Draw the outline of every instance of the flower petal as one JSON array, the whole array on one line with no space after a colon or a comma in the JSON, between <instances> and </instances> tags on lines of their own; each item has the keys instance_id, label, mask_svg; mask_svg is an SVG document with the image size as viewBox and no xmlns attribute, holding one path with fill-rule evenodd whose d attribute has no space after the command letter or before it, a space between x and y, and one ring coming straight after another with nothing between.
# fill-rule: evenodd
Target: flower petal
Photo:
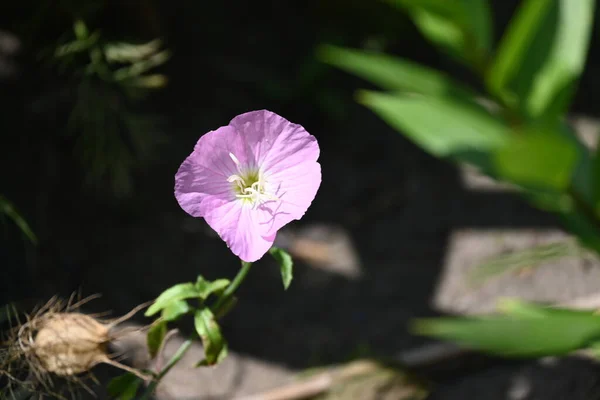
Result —
<instances>
[{"instance_id":1,"label":"flower petal","mask_svg":"<svg viewBox=\"0 0 600 400\"><path fill-rule=\"evenodd\" d=\"M280 116L268 110L258 110L239 115L229 123L244 139L247 144L247 153L253 155L255 165L264 171L269 171L274 168L283 169L297 164L301 161L317 161L319 154L319 148L315 137L311 135L300 125L292 123Z\"/></svg>"},{"instance_id":2,"label":"flower petal","mask_svg":"<svg viewBox=\"0 0 600 400\"><path fill-rule=\"evenodd\" d=\"M295 166L277 172L269 176L268 181L267 189L270 193L274 193L280 200L267 202L258 207L259 215L258 220L261 226L261 231L263 236L268 236L273 234L291 221L300 219L305 213L313 201L320 186L321 180L321 169L319 163L312 161L299 163Z\"/></svg>"},{"instance_id":3,"label":"flower petal","mask_svg":"<svg viewBox=\"0 0 600 400\"><path fill-rule=\"evenodd\" d=\"M242 164L248 161L245 144L241 136L231 126L225 126L204 135L199 139L192 153L182 164L176 174L175 195L181 207L192 216L201 217L210 209L235 199L231 183L227 181L227 177L238 173L236 164L228 154L233 153Z\"/></svg>"},{"instance_id":4,"label":"flower petal","mask_svg":"<svg viewBox=\"0 0 600 400\"><path fill-rule=\"evenodd\" d=\"M276 235L263 237L259 231L260 226L257 220L258 214L249 206L241 201L237 200L212 209L204 216L207 222L219 235L223 239L234 254L244 261L249 262L254 262L261 258L272 246Z\"/></svg>"}]
</instances>

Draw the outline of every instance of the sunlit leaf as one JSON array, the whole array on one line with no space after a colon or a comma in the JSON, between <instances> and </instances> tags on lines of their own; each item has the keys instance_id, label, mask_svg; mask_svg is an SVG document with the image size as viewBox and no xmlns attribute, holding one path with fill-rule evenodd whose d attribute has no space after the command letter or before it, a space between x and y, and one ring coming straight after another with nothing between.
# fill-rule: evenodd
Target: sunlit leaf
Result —
<instances>
[{"instance_id":1,"label":"sunlit leaf","mask_svg":"<svg viewBox=\"0 0 600 400\"><path fill-rule=\"evenodd\" d=\"M206 358L197 365L213 365L222 361L227 356L227 344L221 333L220 328L213 314L209 308L203 308L196 311L194 321L196 330L202 341Z\"/></svg>"},{"instance_id":2,"label":"sunlit leaf","mask_svg":"<svg viewBox=\"0 0 600 400\"><path fill-rule=\"evenodd\" d=\"M572 141L552 130L540 128L522 132L513 135L507 145L498 150L495 155L495 163L499 176L513 183L548 189L562 190L569 186L578 160L578 150Z\"/></svg>"},{"instance_id":3,"label":"sunlit leaf","mask_svg":"<svg viewBox=\"0 0 600 400\"><path fill-rule=\"evenodd\" d=\"M513 316L504 315L468 318L437 318L418 320L414 326L415 333L450 340L464 346L493 354L509 357L537 357L549 355L561 355L584 347L600 337L600 317L593 312L575 312L571 313L564 309L554 312L548 308L543 315L532 315L528 317L524 314Z\"/></svg>"},{"instance_id":4,"label":"sunlit leaf","mask_svg":"<svg viewBox=\"0 0 600 400\"><path fill-rule=\"evenodd\" d=\"M231 282L227 279L219 279L211 282L206 280L201 276L198 276L197 280L195 285L201 299L206 300L210 295L214 293L218 293L224 290Z\"/></svg>"},{"instance_id":5,"label":"sunlit leaf","mask_svg":"<svg viewBox=\"0 0 600 400\"><path fill-rule=\"evenodd\" d=\"M403 91L442 96L458 96L465 97L469 96L469 91L442 73L418 64L399 58L371 52L348 49L332 46L324 46L319 49L319 56L323 61L367 80L385 89L396 91Z\"/></svg>"},{"instance_id":6,"label":"sunlit leaf","mask_svg":"<svg viewBox=\"0 0 600 400\"><path fill-rule=\"evenodd\" d=\"M176 320L181 316L187 314L191 309L189 305L186 300L178 300L171 303L166 307L162 311L161 317L165 321L172 321Z\"/></svg>"},{"instance_id":7,"label":"sunlit leaf","mask_svg":"<svg viewBox=\"0 0 600 400\"><path fill-rule=\"evenodd\" d=\"M416 25L424 36L433 43L439 46L455 57L465 60L478 70L482 68L484 60L492 45L492 29L493 23L488 0L389 0L390 2L407 10Z\"/></svg>"},{"instance_id":8,"label":"sunlit leaf","mask_svg":"<svg viewBox=\"0 0 600 400\"><path fill-rule=\"evenodd\" d=\"M190 298L196 298L200 297L198 290L193 283L181 283L183 284L178 284L164 291L146 311L145 316L150 316L154 315L163 309L178 301Z\"/></svg>"},{"instance_id":9,"label":"sunlit leaf","mask_svg":"<svg viewBox=\"0 0 600 400\"><path fill-rule=\"evenodd\" d=\"M595 2L591 0L528 0L523 2L510 24L501 42L487 78L490 89L515 107L525 110L527 115L535 117L546 115L557 115L565 111L573 94L576 82L584 67L590 38Z\"/></svg>"},{"instance_id":10,"label":"sunlit leaf","mask_svg":"<svg viewBox=\"0 0 600 400\"><path fill-rule=\"evenodd\" d=\"M459 101L439 98L431 98L422 96L396 95L372 92L362 92L359 101L375 112L388 123L431 154L442 157L466 151L486 151L499 148L508 140L508 129L503 123L491 115L482 107L472 104L466 104Z\"/></svg>"},{"instance_id":11,"label":"sunlit leaf","mask_svg":"<svg viewBox=\"0 0 600 400\"><path fill-rule=\"evenodd\" d=\"M290 254L285 251L281 249L276 247L272 247L269 251L270 254L276 261L280 266L280 269L284 288L286 291L289 287L293 278L293 260Z\"/></svg>"}]
</instances>

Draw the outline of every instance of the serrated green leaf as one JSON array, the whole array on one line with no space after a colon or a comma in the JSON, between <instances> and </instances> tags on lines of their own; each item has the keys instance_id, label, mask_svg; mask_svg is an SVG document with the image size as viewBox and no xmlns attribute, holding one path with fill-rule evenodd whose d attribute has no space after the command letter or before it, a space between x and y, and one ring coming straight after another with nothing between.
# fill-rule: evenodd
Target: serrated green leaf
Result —
<instances>
[{"instance_id":1,"label":"serrated green leaf","mask_svg":"<svg viewBox=\"0 0 600 400\"><path fill-rule=\"evenodd\" d=\"M196 286L192 283L181 283L183 284L178 284L164 291L148 309L144 315L148 317L156 314L173 303L190 298L197 298L200 296Z\"/></svg>"},{"instance_id":2,"label":"serrated green leaf","mask_svg":"<svg viewBox=\"0 0 600 400\"><path fill-rule=\"evenodd\" d=\"M151 358L153 359L157 354L162 344L167 332L167 322L163 320L157 322L152 325L148 331L147 336L147 345L149 352Z\"/></svg>"},{"instance_id":3,"label":"serrated green leaf","mask_svg":"<svg viewBox=\"0 0 600 400\"><path fill-rule=\"evenodd\" d=\"M420 320L415 323L414 330L418 334L450 340L464 346L493 354L509 357L538 357L550 355L561 355L585 347L600 337L600 317L592 312L585 313L581 312L569 313L567 309L554 312L549 308L544 316L538 315L528 317L524 315L514 316L492 316L473 318L437 318Z\"/></svg>"},{"instance_id":4,"label":"serrated green leaf","mask_svg":"<svg viewBox=\"0 0 600 400\"><path fill-rule=\"evenodd\" d=\"M161 316L164 321L172 321L176 320L181 316L187 314L191 309L189 305L186 300L178 300L173 302L163 309Z\"/></svg>"},{"instance_id":5,"label":"serrated green leaf","mask_svg":"<svg viewBox=\"0 0 600 400\"><path fill-rule=\"evenodd\" d=\"M195 328L202 341L205 354L205 360L198 365L214 365L222 361L227 356L227 344L221 333L220 328L211 310L206 307L196 311L194 319Z\"/></svg>"},{"instance_id":6,"label":"serrated green leaf","mask_svg":"<svg viewBox=\"0 0 600 400\"><path fill-rule=\"evenodd\" d=\"M451 156L468 151L490 151L501 147L508 139L508 128L499 120L494 117L481 107L474 104L468 104L455 100L420 96L396 95L373 92L362 92L359 101L371 109L393 127L430 153L439 157Z\"/></svg>"},{"instance_id":7,"label":"serrated green leaf","mask_svg":"<svg viewBox=\"0 0 600 400\"><path fill-rule=\"evenodd\" d=\"M284 288L286 291L289 287L293 278L293 260L290 254L285 251L281 249L276 247L272 247L269 251L270 254L276 261L280 266L280 269Z\"/></svg>"},{"instance_id":8,"label":"serrated green leaf","mask_svg":"<svg viewBox=\"0 0 600 400\"><path fill-rule=\"evenodd\" d=\"M440 72L412 62L398 58L372 52L362 51L331 46L322 46L318 52L320 59L325 62L369 81L385 89L396 91L403 91L442 96L454 97L455 96L468 97L470 91Z\"/></svg>"},{"instance_id":9,"label":"serrated green leaf","mask_svg":"<svg viewBox=\"0 0 600 400\"><path fill-rule=\"evenodd\" d=\"M226 288L231 282L227 279L219 279L211 282L206 280L201 276L198 276L196 283L196 288L198 292L201 299L206 300L210 295L214 293L218 293Z\"/></svg>"},{"instance_id":10,"label":"serrated green leaf","mask_svg":"<svg viewBox=\"0 0 600 400\"><path fill-rule=\"evenodd\" d=\"M577 148L572 142L553 130L541 129L534 129L513 135L507 145L498 150L494 155L497 174L505 180L521 185L530 186L538 188L562 191L569 186L578 161L579 153Z\"/></svg>"},{"instance_id":11,"label":"serrated green leaf","mask_svg":"<svg viewBox=\"0 0 600 400\"><path fill-rule=\"evenodd\" d=\"M131 400L135 399L139 387L142 382L139 378L134 375L130 373L126 373L122 375L115 378L110 381L107 387L108 392L110 396L118 400Z\"/></svg>"}]
</instances>

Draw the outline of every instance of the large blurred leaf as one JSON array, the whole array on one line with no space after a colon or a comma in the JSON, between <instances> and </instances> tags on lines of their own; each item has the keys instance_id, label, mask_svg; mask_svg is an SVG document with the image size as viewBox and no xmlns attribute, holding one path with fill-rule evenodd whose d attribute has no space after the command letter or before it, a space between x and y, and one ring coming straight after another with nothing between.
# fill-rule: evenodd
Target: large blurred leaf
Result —
<instances>
[{"instance_id":1,"label":"large blurred leaf","mask_svg":"<svg viewBox=\"0 0 600 400\"><path fill-rule=\"evenodd\" d=\"M474 349L508 357L534 357L564 354L584 347L600 337L600 317L593 312L572 312L562 309L555 312L551 309L546 309L543 313L528 316L522 313L516 316L508 316L504 315L473 318L441 318L425 319L417 321L414 328L417 333L449 340Z\"/></svg>"},{"instance_id":2,"label":"large blurred leaf","mask_svg":"<svg viewBox=\"0 0 600 400\"><path fill-rule=\"evenodd\" d=\"M594 5L594 0L526 0L521 6L508 28L502 40L487 77L488 84L491 90L505 99L508 103L526 110L527 114L534 117L562 112L568 105L576 81L584 67L592 24Z\"/></svg>"},{"instance_id":3,"label":"large blurred leaf","mask_svg":"<svg viewBox=\"0 0 600 400\"><path fill-rule=\"evenodd\" d=\"M227 356L227 344L221 333L220 328L213 314L209 308L204 308L197 311L196 312L194 321L196 330L202 341L206 358L198 364L200 365L213 365L222 361Z\"/></svg>"},{"instance_id":4,"label":"large blurred leaf","mask_svg":"<svg viewBox=\"0 0 600 400\"><path fill-rule=\"evenodd\" d=\"M508 130L502 123L487 112L483 107L454 100L405 95L395 95L365 91L360 94L359 101L371 109L392 126L402 132L413 141L432 154L443 157L467 151L485 151L500 148L506 141L508 137Z\"/></svg>"},{"instance_id":5,"label":"large blurred leaf","mask_svg":"<svg viewBox=\"0 0 600 400\"><path fill-rule=\"evenodd\" d=\"M492 42L492 20L488 0L389 0L394 4L407 10L415 23L424 36L437 45L448 51L453 56L466 60L476 67L480 68L486 55L490 51Z\"/></svg>"},{"instance_id":6,"label":"large blurred leaf","mask_svg":"<svg viewBox=\"0 0 600 400\"><path fill-rule=\"evenodd\" d=\"M398 58L372 52L362 51L331 46L324 46L319 49L318 55L323 61L367 80L385 89L396 91L405 91L440 96L456 96L467 97L469 91L442 73L418 64Z\"/></svg>"},{"instance_id":7,"label":"large blurred leaf","mask_svg":"<svg viewBox=\"0 0 600 400\"><path fill-rule=\"evenodd\" d=\"M527 131L517 132L511 138L507 145L498 150L495 155L495 164L499 177L518 184L545 189L560 190L566 189L569 185L578 160L579 153L575 144L553 129L538 128Z\"/></svg>"}]
</instances>

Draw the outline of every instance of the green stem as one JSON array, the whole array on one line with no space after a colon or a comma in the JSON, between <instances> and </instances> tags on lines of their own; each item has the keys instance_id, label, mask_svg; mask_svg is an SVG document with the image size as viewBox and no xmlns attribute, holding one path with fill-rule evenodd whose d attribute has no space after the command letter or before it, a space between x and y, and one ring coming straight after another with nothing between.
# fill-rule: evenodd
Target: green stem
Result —
<instances>
[{"instance_id":1,"label":"green stem","mask_svg":"<svg viewBox=\"0 0 600 400\"><path fill-rule=\"evenodd\" d=\"M212 308L213 314L218 315L222 307L227 304L232 297L235 292L246 277L253 263L242 261L242 267L234 279L231 283L225 290L215 303Z\"/></svg>"},{"instance_id":2,"label":"green stem","mask_svg":"<svg viewBox=\"0 0 600 400\"><path fill-rule=\"evenodd\" d=\"M212 309L214 315L220 315L224 313L222 308L226 307L235 292L244 280L249 272L252 263L242 261L242 267L238 272L231 284L225 289L213 306ZM193 341L193 337L184 342L162 370L158 374L153 381L149 384L140 400L146 400L150 399L152 394L156 389L162 378L168 373L171 368L177 364L189 349Z\"/></svg>"},{"instance_id":3,"label":"green stem","mask_svg":"<svg viewBox=\"0 0 600 400\"><path fill-rule=\"evenodd\" d=\"M189 349L194 340L188 339L181 345L177 351L169 361L167 365L163 368L153 381L149 384L145 391L140 400L145 400L150 399L153 393L161 380L181 359Z\"/></svg>"}]
</instances>

